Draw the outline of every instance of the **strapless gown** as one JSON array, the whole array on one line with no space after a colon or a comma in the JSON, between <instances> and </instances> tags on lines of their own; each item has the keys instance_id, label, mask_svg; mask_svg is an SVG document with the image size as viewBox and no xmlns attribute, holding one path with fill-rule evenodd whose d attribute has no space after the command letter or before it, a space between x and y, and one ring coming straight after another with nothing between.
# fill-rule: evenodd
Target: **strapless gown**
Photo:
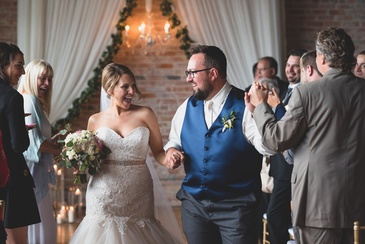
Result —
<instances>
[{"instance_id":1,"label":"strapless gown","mask_svg":"<svg viewBox=\"0 0 365 244\"><path fill-rule=\"evenodd\" d=\"M108 156L107 160L103 161L100 171L90 177L86 194L86 215L75 232L70 242L77 244L84 243L91 244L95 243L128 244L164 244L181 243L168 232L154 216L153 184L149 170L145 162L148 152L149 130L144 127L138 127L124 137L107 127L101 127L96 132L97 136L113 151Z\"/></svg>"}]
</instances>

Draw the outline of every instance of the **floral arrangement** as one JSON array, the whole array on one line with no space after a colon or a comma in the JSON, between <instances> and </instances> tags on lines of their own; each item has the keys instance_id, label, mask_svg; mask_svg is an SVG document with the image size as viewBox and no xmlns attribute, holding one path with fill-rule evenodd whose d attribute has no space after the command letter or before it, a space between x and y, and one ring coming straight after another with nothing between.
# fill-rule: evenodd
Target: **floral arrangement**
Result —
<instances>
[{"instance_id":1,"label":"floral arrangement","mask_svg":"<svg viewBox=\"0 0 365 244\"><path fill-rule=\"evenodd\" d=\"M71 129L71 125L66 123L65 129L60 131L58 135L65 135L69 133L64 140L58 140L59 143L62 144L62 152L53 159L58 163L59 166L69 168L73 168L75 176L74 183L77 184L87 183L86 170L90 175L94 175L98 171L100 170L100 166L101 160L106 158L111 152L109 148L104 145L94 133L88 130L79 130L73 133L70 133Z\"/></svg>"},{"instance_id":2,"label":"floral arrangement","mask_svg":"<svg viewBox=\"0 0 365 244\"><path fill-rule=\"evenodd\" d=\"M231 111L227 119L226 116L223 116L222 119L223 126L222 131L223 132L227 129L232 129L234 126L234 121L238 118L236 117L236 113L235 111Z\"/></svg>"}]
</instances>

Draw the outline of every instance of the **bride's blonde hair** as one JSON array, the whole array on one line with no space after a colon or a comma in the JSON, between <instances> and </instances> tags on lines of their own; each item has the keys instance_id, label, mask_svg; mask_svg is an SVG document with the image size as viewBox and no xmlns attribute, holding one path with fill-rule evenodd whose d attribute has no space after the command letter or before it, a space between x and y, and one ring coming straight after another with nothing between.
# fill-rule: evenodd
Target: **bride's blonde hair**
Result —
<instances>
[{"instance_id":1,"label":"bride's blonde hair","mask_svg":"<svg viewBox=\"0 0 365 244\"><path fill-rule=\"evenodd\" d=\"M141 99L142 95L137 86L135 76L131 70L127 67L121 64L111 63L110 63L103 69L102 76L102 86L105 91L106 91L108 98L110 98L110 92L114 89L116 85L119 81L122 75L126 74L130 76L133 80L135 85L136 93Z\"/></svg>"}]
</instances>

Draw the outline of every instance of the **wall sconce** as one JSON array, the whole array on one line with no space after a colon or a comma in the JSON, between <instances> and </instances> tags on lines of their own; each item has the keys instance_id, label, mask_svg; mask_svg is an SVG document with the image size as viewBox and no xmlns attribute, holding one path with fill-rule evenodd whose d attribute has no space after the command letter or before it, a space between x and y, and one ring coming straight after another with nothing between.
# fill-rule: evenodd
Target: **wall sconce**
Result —
<instances>
[{"instance_id":1,"label":"wall sconce","mask_svg":"<svg viewBox=\"0 0 365 244\"><path fill-rule=\"evenodd\" d=\"M138 28L139 36L136 40L132 46L129 40L129 36L130 26L128 25L125 26L125 37L127 49L132 47L132 52L133 54L136 47L142 47L144 54L147 55L152 48L160 49L163 54L171 39L170 29L170 25L167 20L163 28L165 33L162 35L156 34L152 21L152 15L151 10L152 0L146 0L146 11L147 19L146 23L142 22Z\"/></svg>"}]
</instances>

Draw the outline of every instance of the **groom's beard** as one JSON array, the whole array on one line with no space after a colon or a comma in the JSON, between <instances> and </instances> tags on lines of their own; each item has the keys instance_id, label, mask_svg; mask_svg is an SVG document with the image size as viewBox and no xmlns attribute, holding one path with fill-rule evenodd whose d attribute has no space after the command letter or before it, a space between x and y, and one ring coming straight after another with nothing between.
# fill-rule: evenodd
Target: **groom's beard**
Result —
<instances>
[{"instance_id":1,"label":"groom's beard","mask_svg":"<svg viewBox=\"0 0 365 244\"><path fill-rule=\"evenodd\" d=\"M196 100L206 100L207 96L208 98L213 89L213 86L207 81L206 81L203 83L207 85L202 89L199 89L193 92L193 95Z\"/></svg>"}]
</instances>

